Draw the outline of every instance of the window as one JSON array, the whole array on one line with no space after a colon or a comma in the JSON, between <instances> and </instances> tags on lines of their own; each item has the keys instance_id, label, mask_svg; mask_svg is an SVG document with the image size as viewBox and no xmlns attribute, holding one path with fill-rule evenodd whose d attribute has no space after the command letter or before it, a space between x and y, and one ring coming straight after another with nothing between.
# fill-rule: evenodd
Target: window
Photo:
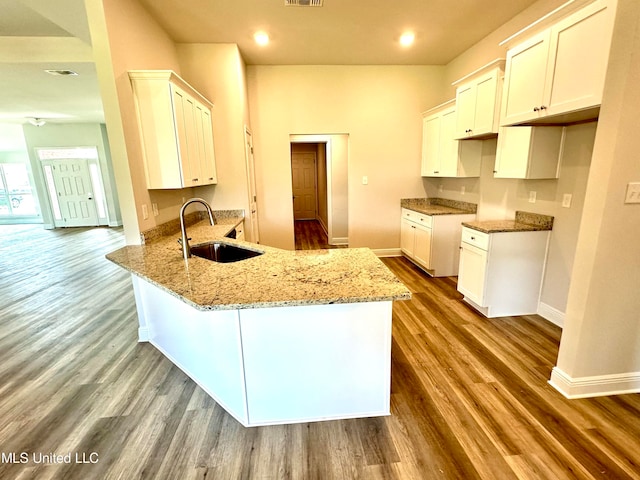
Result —
<instances>
[{"instance_id":1,"label":"window","mask_svg":"<svg viewBox=\"0 0 640 480\"><path fill-rule=\"evenodd\" d=\"M22 163L4 163L0 165L0 215L7 216L33 216L38 214L26 164Z\"/></svg>"}]
</instances>

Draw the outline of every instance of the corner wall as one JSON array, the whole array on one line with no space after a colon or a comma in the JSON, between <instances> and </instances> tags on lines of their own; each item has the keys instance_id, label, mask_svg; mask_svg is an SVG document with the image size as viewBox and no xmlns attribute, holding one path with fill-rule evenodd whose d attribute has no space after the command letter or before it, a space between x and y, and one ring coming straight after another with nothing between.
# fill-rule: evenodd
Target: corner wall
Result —
<instances>
[{"instance_id":1,"label":"corner wall","mask_svg":"<svg viewBox=\"0 0 640 480\"><path fill-rule=\"evenodd\" d=\"M595 142L574 266L572 272L565 326L561 340L558 362L551 379L552 384L567 396L594 395L640 391L640 298L638 291L640 279L640 204L624 204L627 183L640 181L640 164L638 157L640 138L637 133L637 116L640 109L640 92L637 87L640 76L640 4L635 0L618 0L618 7L598 129Z\"/></svg>"}]
</instances>

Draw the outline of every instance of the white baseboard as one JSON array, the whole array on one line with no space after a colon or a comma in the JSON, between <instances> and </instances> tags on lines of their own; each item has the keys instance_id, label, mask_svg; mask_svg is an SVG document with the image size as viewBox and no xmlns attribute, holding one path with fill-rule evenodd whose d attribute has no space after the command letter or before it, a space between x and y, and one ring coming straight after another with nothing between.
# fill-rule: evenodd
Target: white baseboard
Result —
<instances>
[{"instance_id":1,"label":"white baseboard","mask_svg":"<svg viewBox=\"0 0 640 480\"><path fill-rule=\"evenodd\" d=\"M537 314L541 316L552 323L563 329L565 317L565 313L548 305L544 303L540 302L538 306Z\"/></svg>"},{"instance_id":2,"label":"white baseboard","mask_svg":"<svg viewBox=\"0 0 640 480\"><path fill-rule=\"evenodd\" d=\"M108 224L109 227L120 227L123 225L122 221L119 221L115 220L117 221L109 221Z\"/></svg>"},{"instance_id":3,"label":"white baseboard","mask_svg":"<svg viewBox=\"0 0 640 480\"><path fill-rule=\"evenodd\" d=\"M567 398L573 399L625 394L640 393L640 372L573 378L558 368L554 366L549 384Z\"/></svg>"},{"instance_id":4,"label":"white baseboard","mask_svg":"<svg viewBox=\"0 0 640 480\"><path fill-rule=\"evenodd\" d=\"M348 245L348 238L346 237L333 237L329 243L331 245Z\"/></svg>"},{"instance_id":5,"label":"white baseboard","mask_svg":"<svg viewBox=\"0 0 640 480\"><path fill-rule=\"evenodd\" d=\"M373 252L376 256L381 257L392 257L401 256L402 254L400 248L392 248L390 249L372 249Z\"/></svg>"},{"instance_id":6,"label":"white baseboard","mask_svg":"<svg viewBox=\"0 0 640 480\"><path fill-rule=\"evenodd\" d=\"M138 330L138 342L148 342L150 339L148 327L139 327Z\"/></svg>"}]
</instances>

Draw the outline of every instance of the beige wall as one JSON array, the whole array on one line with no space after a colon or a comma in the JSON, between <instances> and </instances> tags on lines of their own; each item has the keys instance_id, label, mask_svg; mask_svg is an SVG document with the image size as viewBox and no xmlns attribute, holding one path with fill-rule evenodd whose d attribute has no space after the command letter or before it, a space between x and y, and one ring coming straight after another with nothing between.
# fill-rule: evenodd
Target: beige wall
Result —
<instances>
[{"instance_id":1,"label":"beige wall","mask_svg":"<svg viewBox=\"0 0 640 480\"><path fill-rule=\"evenodd\" d=\"M288 249L293 249L293 217L291 206L291 168L289 158L289 134L327 134L340 133L349 135L348 154L348 219L349 245L354 246L368 246L375 249L397 248L399 244L399 200L406 196L424 196L424 190L420 179L421 111L436 102L442 89L443 67L423 66L248 66L248 79L251 122L253 127L259 193L261 235L262 243ZM368 185L362 185L362 176L368 176Z\"/></svg>"},{"instance_id":2,"label":"beige wall","mask_svg":"<svg viewBox=\"0 0 640 480\"><path fill-rule=\"evenodd\" d=\"M148 191L146 185L141 145L138 130L132 90L127 71L138 69L168 69L181 73L175 46L170 38L138 3L125 0L103 0L103 15L98 0L86 0L87 8L105 113L107 129L109 134L115 173L128 243L136 243L137 232L146 230L175 217L184 196L192 196L188 190L164 191ZM151 205L157 203L161 214L157 217L153 217ZM145 220L142 216L142 204L147 206L149 218ZM101 31L101 14L105 30ZM108 55L109 65L105 59Z\"/></svg>"},{"instance_id":3,"label":"beige wall","mask_svg":"<svg viewBox=\"0 0 640 480\"><path fill-rule=\"evenodd\" d=\"M566 322L560 346L558 368L572 378L588 377L600 375L633 374L637 378L640 367L640 299L638 292L640 279L640 205L623 203L627 182L640 182L640 163L638 159L640 140L637 131L637 120L640 109L640 92L637 87L640 77L640 4L635 0L619 0L608 72L606 78L602 107L589 177L567 308Z\"/></svg>"},{"instance_id":4,"label":"beige wall","mask_svg":"<svg viewBox=\"0 0 640 480\"><path fill-rule=\"evenodd\" d=\"M249 125L249 120L245 74L245 66L237 46L233 44L178 44L177 49L183 74L197 90L214 103L213 120L214 143L218 184L214 186L194 188L194 193L210 202L214 209L249 209L249 195L245 151L244 128ZM245 227L247 235L251 239L251 223L246 221Z\"/></svg>"}]
</instances>

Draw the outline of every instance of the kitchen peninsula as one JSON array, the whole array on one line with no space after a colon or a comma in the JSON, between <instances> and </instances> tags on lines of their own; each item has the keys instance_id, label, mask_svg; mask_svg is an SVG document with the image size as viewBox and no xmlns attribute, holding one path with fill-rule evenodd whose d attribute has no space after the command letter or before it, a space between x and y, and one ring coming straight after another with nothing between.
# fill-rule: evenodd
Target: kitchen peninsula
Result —
<instances>
[{"instance_id":1,"label":"kitchen peninsula","mask_svg":"<svg viewBox=\"0 0 640 480\"><path fill-rule=\"evenodd\" d=\"M261 252L259 256L231 263L220 263L197 257L183 258L177 231L147 234L143 245L127 246L107 255L108 259L131 272L139 319L139 340L150 342L186 373L244 426L253 426L388 415L390 402L391 336L392 301L410 299L410 292L369 249L361 248L293 252L226 238L227 234L243 221L242 215L215 213L215 226L201 220L188 228L192 246L216 240Z\"/></svg>"}]
</instances>

